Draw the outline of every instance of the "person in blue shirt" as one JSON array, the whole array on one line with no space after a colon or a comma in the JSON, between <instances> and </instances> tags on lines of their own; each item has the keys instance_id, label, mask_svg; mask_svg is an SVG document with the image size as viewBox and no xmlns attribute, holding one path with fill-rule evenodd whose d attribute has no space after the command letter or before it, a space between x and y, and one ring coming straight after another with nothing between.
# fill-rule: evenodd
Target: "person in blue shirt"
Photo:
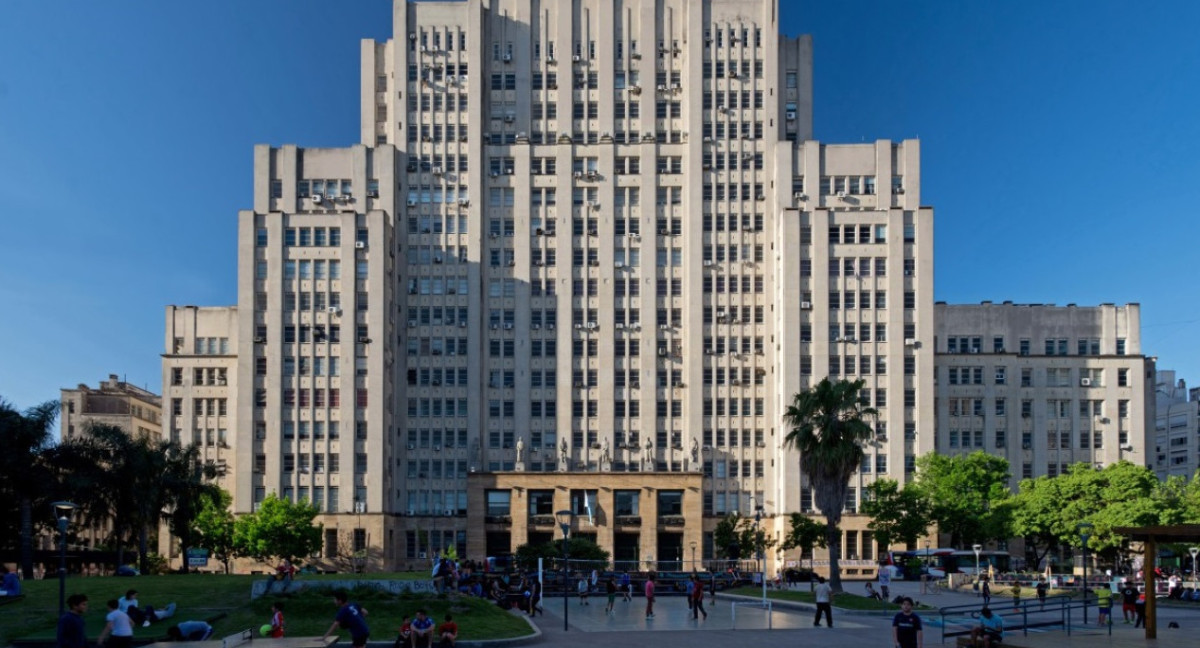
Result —
<instances>
[{"instance_id":1,"label":"person in blue shirt","mask_svg":"<svg viewBox=\"0 0 1200 648\"><path fill-rule=\"evenodd\" d=\"M901 611L894 616L892 626L893 643L896 648L923 648L923 625L921 617L913 612L913 602L911 598L903 597L901 604Z\"/></svg>"},{"instance_id":2,"label":"person in blue shirt","mask_svg":"<svg viewBox=\"0 0 1200 648\"><path fill-rule=\"evenodd\" d=\"M349 631L352 639L351 644L353 648L364 648L369 638L369 627L365 621L368 611L356 603L348 602L346 592L339 591L334 594L335 603L339 608L333 623L321 639L326 639L340 627Z\"/></svg>"},{"instance_id":3,"label":"person in blue shirt","mask_svg":"<svg viewBox=\"0 0 1200 648\"><path fill-rule=\"evenodd\" d=\"M85 624L83 616L88 611L88 596L80 594L72 594L66 601L68 610L59 618L57 629L57 647L62 648L85 648L88 644L85 634Z\"/></svg>"},{"instance_id":4,"label":"person in blue shirt","mask_svg":"<svg viewBox=\"0 0 1200 648\"><path fill-rule=\"evenodd\" d=\"M981 639L983 648L991 648L1002 641L1004 633L1003 622L1000 616L993 614L989 607L984 606L980 612L979 625L972 629L971 634L973 646L979 646Z\"/></svg>"},{"instance_id":5,"label":"person in blue shirt","mask_svg":"<svg viewBox=\"0 0 1200 648\"><path fill-rule=\"evenodd\" d=\"M434 621L428 617L424 609L418 609L413 620L411 625L412 631L412 636L414 648L430 648L432 639L434 626Z\"/></svg>"},{"instance_id":6,"label":"person in blue shirt","mask_svg":"<svg viewBox=\"0 0 1200 648\"><path fill-rule=\"evenodd\" d=\"M212 626L206 622L202 621L191 620L181 622L172 626L167 629L167 634L170 639L174 641L203 641L209 638L213 632Z\"/></svg>"},{"instance_id":7,"label":"person in blue shirt","mask_svg":"<svg viewBox=\"0 0 1200 648\"><path fill-rule=\"evenodd\" d=\"M21 583L16 573L8 569L7 566L0 565L0 571L3 575L0 581L0 594L7 596L17 596L21 595Z\"/></svg>"}]
</instances>

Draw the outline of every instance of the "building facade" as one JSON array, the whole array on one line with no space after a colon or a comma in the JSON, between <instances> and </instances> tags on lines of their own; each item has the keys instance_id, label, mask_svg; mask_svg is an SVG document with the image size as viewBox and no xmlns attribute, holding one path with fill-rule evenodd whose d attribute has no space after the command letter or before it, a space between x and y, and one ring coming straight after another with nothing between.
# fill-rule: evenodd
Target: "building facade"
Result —
<instances>
[{"instance_id":1,"label":"building facade","mask_svg":"<svg viewBox=\"0 0 1200 648\"><path fill-rule=\"evenodd\" d=\"M1153 467L1154 383L1154 360L1142 354L1139 304L1085 307L983 302L979 305L936 305L937 453L961 455L980 450L1006 458L1012 467L1012 488L1022 479L1061 474L1071 464L1083 462L1099 468L1122 460Z\"/></svg>"},{"instance_id":2,"label":"building facade","mask_svg":"<svg viewBox=\"0 0 1200 648\"><path fill-rule=\"evenodd\" d=\"M1171 370L1159 370L1156 377L1155 390L1154 468L1161 481L1175 475L1190 480L1200 468L1200 390L1193 388L1189 391L1183 378L1176 380L1176 372Z\"/></svg>"},{"instance_id":3,"label":"building facade","mask_svg":"<svg viewBox=\"0 0 1200 648\"><path fill-rule=\"evenodd\" d=\"M156 441L162 439L162 401L159 395L121 380L116 374L110 374L107 380L101 381L97 389L80 383L75 389L61 389L60 394L60 439L65 442L87 434L91 425L108 425L121 429L127 434ZM79 528L76 534L79 543L88 548L94 548L105 543L112 529L111 523L103 522L87 528ZM52 534L47 534L39 539L44 548L52 548Z\"/></svg>"},{"instance_id":4,"label":"building facade","mask_svg":"<svg viewBox=\"0 0 1200 648\"><path fill-rule=\"evenodd\" d=\"M545 536L544 509L577 504L574 493L596 490L594 514L575 524L621 560L683 562L696 541L702 560L715 557L711 531L726 513L760 511L771 534L783 535L787 512L813 510L796 454L785 446L782 416L794 394L824 378L863 378L879 431L848 503L843 555L870 565L876 549L856 508L863 487L878 476L906 481L916 456L934 449L932 209L921 204L918 142L829 145L812 140L812 41L781 36L775 0L583 0L572 2L395 2L393 40L362 42L362 144L344 149L255 148L254 208L239 214L239 279L231 410L232 469L235 512L248 512L269 493L316 502L327 530L325 559L363 551L380 568L423 568L431 554L453 545L460 555L481 558ZM642 491L635 516L625 491Z\"/></svg>"}]
</instances>

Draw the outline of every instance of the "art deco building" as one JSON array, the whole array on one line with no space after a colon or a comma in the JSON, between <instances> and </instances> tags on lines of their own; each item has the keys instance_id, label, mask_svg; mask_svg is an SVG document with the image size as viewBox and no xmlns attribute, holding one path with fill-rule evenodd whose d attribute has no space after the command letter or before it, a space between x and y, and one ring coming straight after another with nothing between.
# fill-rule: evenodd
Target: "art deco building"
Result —
<instances>
[{"instance_id":1,"label":"art deco building","mask_svg":"<svg viewBox=\"0 0 1200 648\"><path fill-rule=\"evenodd\" d=\"M1183 379L1176 380L1176 371L1158 370L1155 382L1155 426L1154 439L1155 451L1153 465L1160 479L1164 480L1171 476L1180 476L1190 480L1200 466L1200 391L1196 388L1188 389Z\"/></svg>"},{"instance_id":2,"label":"art deco building","mask_svg":"<svg viewBox=\"0 0 1200 648\"><path fill-rule=\"evenodd\" d=\"M779 34L779 5L773 0L583 0L572 2L395 2L393 40L362 43L362 144L344 149L256 148L253 209L240 213L236 355L235 510L249 511L270 492L319 504L326 529L326 558L364 549L375 566L424 567L430 554L454 544L461 556L493 555L554 534L553 512L575 510L575 533L590 535L621 561L676 563L713 558L712 528L726 512L761 513L770 533L783 533L786 513L813 509L796 453L785 448L782 415L794 394L825 377L865 379L867 401L879 410L878 434L846 507L854 512L861 488L879 475L905 481L917 455L933 449L933 210L921 204L918 142L825 145L812 139L812 42ZM862 518L852 514L845 522L844 553L867 567L876 550Z\"/></svg>"}]
</instances>

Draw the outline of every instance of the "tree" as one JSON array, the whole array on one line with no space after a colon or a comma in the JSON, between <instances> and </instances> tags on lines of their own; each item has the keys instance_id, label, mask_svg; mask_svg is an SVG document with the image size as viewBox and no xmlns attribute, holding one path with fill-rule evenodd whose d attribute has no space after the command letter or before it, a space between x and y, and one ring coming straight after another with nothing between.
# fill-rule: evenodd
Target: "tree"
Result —
<instances>
[{"instance_id":1,"label":"tree","mask_svg":"<svg viewBox=\"0 0 1200 648\"><path fill-rule=\"evenodd\" d=\"M3 538L19 537L20 568L25 579L33 579L33 542L35 519L45 519L49 514L49 497L53 491L52 477L42 456L51 444L51 427L57 416L59 405L58 401L49 401L20 412L0 397L0 457L0 472L4 477L0 482L0 517L5 527L10 527L12 519L18 522L15 535L4 528Z\"/></svg>"},{"instance_id":2,"label":"tree","mask_svg":"<svg viewBox=\"0 0 1200 648\"><path fill-rule=\"evenodd\" d=\"M527 569L535 568L539 557L549 564L561 561L563 554L562 539L536 544L527 543L519 546L514 553L514 558L517 564ZM567 539L568 558L572 561L585 561L595 563L599 565L607 565L610 555L607 551L588 538L572 536Z\"/></svg>"},{"instance_id":3,"label":"tree","mask_svg":"<svg viewBox=\"0 0 1200 648\"><path fill-rule=\"evenodd\" d=\"M272 492L261 502L257 511L237 517L234 527L234 544L239 555L251 557L261 562L274 563L278 559L285 558L296 564L321 548L323 526L313 522L318 512L317 508L306 501L295 503L281 499Z\"/></svg>"},{"instance_id":4,"label":"tree","mask_svg":"<svg viewBox=\"0 0 1200 648\"><path fill-rule=\"evenodd\" d=\"M1027 552L1032 551L1032 565L1041 565L1043 560L1050 552L1058 550L1061 546L1060 539L1066 532L1067 521L1063 515L1061 487L1063 481L1056 477L1042 476L1035 479L1025 479L1020 482L1018 492L1012 500L1012 530L1014 534L1025 539Z\"/></svg>"},{"instance_id":5,"label":"tree","mask_svg":"<svg viewBox=\"0 0 1200 648\"><path fill-rule=\"evenodd\" d=\"M776 545L776 539L765 534L761 527L757 527L754 518L734 513L729 513L715 526L713 539L716 550L720 554L731 560L745 559L755 559L761 552L764 556L766 551Z\"/></svg>"},{"instance_id":6,"label":"tree","mask_svg":"<svg viewBox=\"0 0 1200 648\"><path fill-rule=\"evenodd\" d=\"M195 444L184 447L172 443L167 448L167 458L162 479L162 503L167 511L165 515L171 533L179 539L181 552L184 557L181 568L182 573L188 573L187 553L193 544L193 522L204 503L219 493L219 488L211 481L217 477L217 469L212 463L205 464L200 461L198 448Z\"/></svg>"},{"instance_id":7,"label":"tree","mask_svg":"<svg viewBox=\"0 0 1200 648\"><path fill-rule=\"evenodd\" d=\"M861 445L874 435L873 427L863 419L876 415L875 410L865 407L860 400L863 381L832 383L826 377L814 389L796 394L784 417L785 423L791 428L785 437L785 446L799 450L801 471L813 488L814 502L826 519L826 543L829 549L830 567L830 585L835 592L842 591L839 568L840 550L840 521L851 477L857 473L864 453Z\"/></svg>"},{"instance_id":8,"label":"tree","mask_svg":"<svg viewBox=\"0 0 1200 648\"><path fill-rule=\"evenodd\" d=\"M232 497L228 492L218 488L215 493L201 494L199 507L191 525L192 538L195 544L210 551L212 556L222 564L226 573L230 572L230 563L237 555L234 539L235 518L231 512Z\"/></svg>"},{"instance_id":9,"label":"tree","mask_svg":"<svg viewBox=\"0 0 1200 648\"><path fill-rule=\"evenodd\" d=\"M932 520L938 525L941 532L950 534L952 547L967 547L972 544L1010 537L1009 502L1012 495L1008 486L1010 477L1008 460L977 451L965 456L954 456L931 453L918 458L915 487L930 503Z\"/></svg>"},{"instance_id":10,"label":"tree","mask_svg":"<svg viewBox=\"0 0 1200 648\"><path fill-rule=\"evenodd\" d=\"M789 529L780 549L787 550L797 548L801 549L802 555L806 553L811 556L815 547L826 547L826 535L827 527L800 513L791 513Z\"/></svg>"},{"instance_id":11,"label":"tree","mask_svg":"<svg viewBox=\"0 0 1200 648\"><path fill-rule=\"evenodd\" d=\"M867 487L861 511L872 518L868 526L880 546L885 548L895 544L914 545L921 536L925 534L931 523L929 501L915 488L908 486L901 489L897 480L881 479L874 482Z\"/></svg>"}]
</instances>

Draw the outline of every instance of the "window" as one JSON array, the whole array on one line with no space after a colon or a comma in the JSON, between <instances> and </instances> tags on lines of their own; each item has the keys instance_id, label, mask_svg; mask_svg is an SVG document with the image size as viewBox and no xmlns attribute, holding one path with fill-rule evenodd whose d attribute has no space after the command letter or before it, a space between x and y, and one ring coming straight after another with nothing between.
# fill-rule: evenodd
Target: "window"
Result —
<instances>
[{"instance_id":1,"label":"window","mask_svg":"<svg viewBox=\"0 0 1200 648\"><path fill-rule=\"evenodd\" d=\"M511 492L508 490L488 490L486 493L486 516L506 516L511 514Z\"/></svg>"},{"instance_id":2,"label":"window","mask_svg":"<svg viewBox=\"0 0 1200 648\"><path fill-rule=\"evenodd\" d=\"M619 490L614 492L615 515L620 516L635 516L640 515L639 508L639 500L640 492L636 490Z\"/></svg>"},{"instance_id":3,"label":"window","mask_svg":"<svg viewBox=\"0 0 1200 648\"><path fill-rule=\"evenodd\" d=\"M529 490L529 515L553 515L554 512L553 501L554 490Z\"/></svg>"},{"instance_id":4,"label":"window","mask_svg":"<svg viewBox=\"0 0 1200 648\"><path fill-rule=\"evenodd\" d=\"M682 506L683 491L658 491L658 512L659 516L674 515L683 515Z\"/></svg>"}]
</instances>

